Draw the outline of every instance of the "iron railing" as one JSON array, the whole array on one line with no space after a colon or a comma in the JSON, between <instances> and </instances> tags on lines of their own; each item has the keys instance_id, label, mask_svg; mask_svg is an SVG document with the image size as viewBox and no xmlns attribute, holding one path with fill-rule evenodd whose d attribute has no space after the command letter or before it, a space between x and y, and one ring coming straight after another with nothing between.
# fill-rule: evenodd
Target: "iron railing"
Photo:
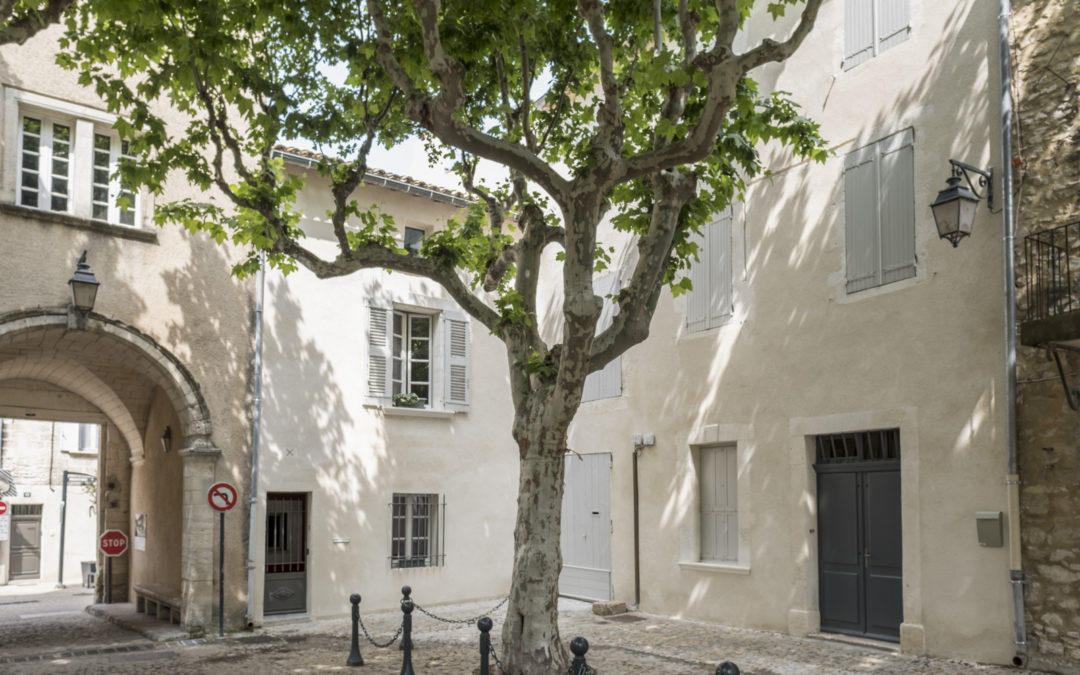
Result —
<instances>
[{"instance_id":1,"label":"iron railing","mask_svg":"<svg viewBox=\"0 0 1080 675\"><path fill-rule=\"evenodd\" d=\"M1030 321L1048 318L1075 311L1080 311L1080 234L1080 220L1055 228L1028 235L1025 240L1026 294L1026 319Z\"/></svg>"}]
</instances>

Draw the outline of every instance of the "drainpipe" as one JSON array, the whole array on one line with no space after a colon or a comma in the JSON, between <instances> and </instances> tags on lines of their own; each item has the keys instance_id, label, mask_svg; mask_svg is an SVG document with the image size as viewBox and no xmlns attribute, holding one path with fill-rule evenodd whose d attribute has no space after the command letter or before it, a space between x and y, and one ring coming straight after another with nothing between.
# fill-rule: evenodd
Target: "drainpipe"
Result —
<instances>
[{"instance_id":1,"label":"drainpipe","mask_svg":"<svg viewBox=\"0 0 1080 675\"><path fill-rule=\"evenodd\" d=\"M999 0L998 28L1001 81L1002 186L1005 295L1006 343L1006 406L1007 414L1006 435L1008 452L1006 485L1009 516L1009 548L1010 584L1012 589L1015 654L1012 663L1018 667L1025 666L1028 660L1023 589L1024 577L1021 546L1018 455L1016 417L1017 394L1016 367L1017 340L1015 266L1014 257L1015 218L1013 209L1012 122L1010 45L1011 0Z\"/></svg>"},{"instance_id":2,"label":"drainpipe","mask_svg":"<svg viewBox=\"0 0 1080 675\"><path fill-rule=\"evenodd\" d=\"M638 459L645 446L639 442L635 442L632 459L633 477L633 525L634 547L634 607L636 611L640 606L640 548L639 525L639 504Z\"/></svg>"},{"instance_id":3,"label":"drainpipe","mask_svg":"<svg viewBox=\"0 0 1080 675\"><path fill-rule=\"evenodd\" d=\"M255 551L258 496L260 423L261 417L262 332L266 259L264 252L260 252L260 263L256 278L257 293L255 321L254 370L253 377L254 383L252 425L252 448L249 511L249 533L247 571L247 627L252 628L255 622L254 609L255 581Z\"/></svg>"}]
</instances>

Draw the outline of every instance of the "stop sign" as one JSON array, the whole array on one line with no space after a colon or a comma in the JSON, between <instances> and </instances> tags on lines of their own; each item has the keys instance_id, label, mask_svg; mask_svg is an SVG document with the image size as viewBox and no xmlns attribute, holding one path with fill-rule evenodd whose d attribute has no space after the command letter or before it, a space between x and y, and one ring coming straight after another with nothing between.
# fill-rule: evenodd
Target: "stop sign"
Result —
<instances>
[{"instance_id":1,"label":"stop sign","mask_svg":"<svg viewBox=\"0 0 1080 675\"><path fill-rule=\"evenodd\" d=\"M126 534L118 530L107 530L100 535L99 544L100 549L104 555L111 557L120 556L125 552L128 546L128 538Z\"/></svg>"}]
</instances>

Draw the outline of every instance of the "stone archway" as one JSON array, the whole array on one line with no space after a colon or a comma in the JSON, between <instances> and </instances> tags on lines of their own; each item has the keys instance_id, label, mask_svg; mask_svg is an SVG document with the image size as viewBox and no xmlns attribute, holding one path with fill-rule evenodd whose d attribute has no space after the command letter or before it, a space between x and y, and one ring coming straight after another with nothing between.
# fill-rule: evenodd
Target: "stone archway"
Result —
<instances>
[{"instance_id":1,"label":"stone archway","mask_svg":"<svg viewBox=\"0 0 1080 675\"><path fill-rule=\"evenodd\" d=\"M182 521L179 556L181 624L197 632L212 622L213 584L213 520L210 509L204 507L205 489L213 480L215 466L221 453L211 440L212 426L209 410L193 377L178 359L149 336L130 325L93 313L76 324L69 309L39 309L0 314L0 400L5 382L18 381L41 383L75 395L98 409L108 419L128 448L130 467L139 467L146 458L146 419L155 392L163 392L174 414L179 433L175 435L182 468Z\"/></svg>"}]
</instances>

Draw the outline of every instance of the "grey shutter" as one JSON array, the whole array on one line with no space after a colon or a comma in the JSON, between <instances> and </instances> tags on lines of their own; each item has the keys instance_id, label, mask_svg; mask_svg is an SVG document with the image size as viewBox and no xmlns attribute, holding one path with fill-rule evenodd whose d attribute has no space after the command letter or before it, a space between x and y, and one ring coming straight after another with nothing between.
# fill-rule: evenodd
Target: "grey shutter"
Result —
<instances>
[{"instance_id":1,"label":"grey shutter","mask_svg":"<svg viewBox=\"0 0 1080 675\"><path fill-rule=\"evenodd\" d=\"M880 285L880 275L878 231L878 187L876 153L876 146L871 146L847 155L845 162L844 184L845 200L845 213L846 289L848 294Z\"/></svg>"},{"instance_id":2,"label":"grey shutter","mask_svg":"<svg viewBox=\"0 0 1080 675\"><path fill-rule=\"evenodd\" d=\"M700 460L701 559L715 561L736 561L738 552L737 475L737 455L735 446L701 448Z\"/></svg>"},{"instance_id":3,"label":"grey shutter","mask_svg":"<svg viewBox=\"0 0 1080 675\"><path fill-rule=\"evenodd\" d=\"M894 46L907 40L910 33L910 0L877 0L878 48L876 53L880 53Z\"/></svg>"},{"instance_id":4,"label":"grey shutter","mask_svg":"<svg viewBox=\"0 0 1080 675\"><path fill-rule=\"evenodd\" d=\"M367 395L383 405L391 396L391 364L392 312L389 308L370 305L368 325L368 372Z\"/></svg>"},{"instance_id":5,"label":"grey shutter","mask_svg":"<svg viewBox=\"0 0 1080 675\"><path fill-rule=\"evenodd\" d=\"M82 452L91 452L96 453L100 451L100 426L93 424L79 424L79 447Z\"/></svg>"},{"instance_id":6,"label":"grey shutter","mask_svg":"<svg viewBox=\"0 0 1080 675\"><path fill-rule=\"evenodd\" d=\"M915 231L913 147L913 131L907 130L880 142L880 183L881 201L880 226L882 278L881 283L885 284L914 276L916 271L915 248Z\"/></svg>"},{"instance_id":7,"label":"grey shutter","mask_svg":"<svg viewBox=\"0 0 1080 675\"><path fill-rule=\"evenodd\" d=\"M876 0L845 0L844 40L845 44L843 67L846 70L872 58L874 54L874 12Z\"/></svg>"},{"instance_id":8,"label":"grey shutter","mask_svg":"<svg viewBox=\"0 0 1080 675\"><path fill-rule=\"evenodd\" d=\"M692 262L688 275L692 284L692 290L686 294L686 316L687 332L691 333L705 330L708 326L708 269L710 265L705 235L709 226L704 224L701 235L695 234L690 237L690 241L696 243L698 248L698 261Z\"/></svg>"},{"instance_id":9,"label":"grey shutter","mask_svg":"<svg viewBox=\"0 0 1080 675\"><path fill-rule=\"evenodd\" d=\"M469 406L469 371L470 339L469 322L461 315L444 313L446 367L444 377L445 386L444 405L447 409L467 411Z\"/></svg>"},{"instance_id":10,"label":"grey shutter","mask_svg":"<svg viewBox=\"0 0 1080 675\"><path fill-rule=\"evenodd\" d=\"M732 238L733 208L729 206L708 225L706 231L706 246L709 252L708 281L709 306L708 328L717 328L730 319L732 312Z\"/></svg>"},{"instance_id":11,"label":"grey shutter","mask_svg":"<svg viewBox=\"0 0 1080 675\"><path fill-rule=\"evenodd\" d=\"M582 402L600 399L617 397L621 395L621 356L612 360L599 371L590 374L585 381L582 398ZM617 293L619 289L619 276L617 272L613 272L596 280L594 287L597 294L602 296ZM612 300L605 297L602 312L597 324L596 333L598 334L612 325L614 317L617 312L617 306Z\"/></svg>"}]
</instances>

